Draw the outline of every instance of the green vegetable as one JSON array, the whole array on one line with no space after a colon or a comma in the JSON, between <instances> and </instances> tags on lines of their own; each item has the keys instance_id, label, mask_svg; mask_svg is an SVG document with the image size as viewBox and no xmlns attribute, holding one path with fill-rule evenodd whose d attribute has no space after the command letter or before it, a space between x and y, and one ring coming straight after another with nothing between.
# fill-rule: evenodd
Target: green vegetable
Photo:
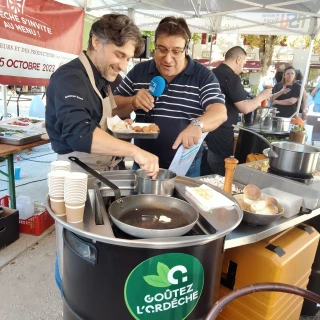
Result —
<instances>
[{"instance_id":1,"label":"green vegetable","mask_svg":"<svg viewBox=\"0 0 320 320\"><path fill-rule=\"evenodd\" d=\"M298 132L306 131L305 130L305 128L298 124L297 125L293 125L291 129L291 131Z\"/></svg>"},{"instance_id":2,"label":"green vegetable","mask_svg":"<svg viewBox=\"0 0 320 320\"><path fill-rule=\"evenodd\" d=\"M0 128L0 132L5 132L20 133L25 133L25 131L21 130L17 130L2 128Z\"/></svg>"}]
</instances>

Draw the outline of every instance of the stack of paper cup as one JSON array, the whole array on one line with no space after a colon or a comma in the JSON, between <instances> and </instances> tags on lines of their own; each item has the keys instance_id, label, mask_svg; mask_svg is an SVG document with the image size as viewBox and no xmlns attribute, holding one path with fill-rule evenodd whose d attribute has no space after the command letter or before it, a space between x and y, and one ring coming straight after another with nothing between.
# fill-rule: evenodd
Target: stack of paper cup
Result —
<instances>
[{"instance_id":1,"label":"stack of paper cup","mask_svg":"<svg viewBox=\"0 0 320 320\"><path fill-rule=\"evenodd\" d=\"M71 163L68 161L56 160L58 161L55 161L51 162L51 171L61 170L70 171L71 171Z\"/></svg>"},{"instance_id":2,"label":"stack of paper cup","mask_svg":"<svg viewBox=\"0 0 320 320\"><path fill-rule=\"evenodd\" d=\"M84 173L78 172L68 172L65 177L65 183L64 196L66 207L67 221L71 223L77 223L83 221L85 203L87 195L87 187L88 175Z\"/></svg>"},{"instance_id":3,"label":"stack of paper cup","mask_svg":"<svg viewBox=\"0 0 320 320\"><path fill-rule=\"evenodd\" d=\"M62 216L66 214L66 211L64 197L64 191L65 177L68 172L69 171L61 170L57 170L48 173L48 182L50 201L51 208L54 213L58 216Z\"/></svg>"}]
</instances>

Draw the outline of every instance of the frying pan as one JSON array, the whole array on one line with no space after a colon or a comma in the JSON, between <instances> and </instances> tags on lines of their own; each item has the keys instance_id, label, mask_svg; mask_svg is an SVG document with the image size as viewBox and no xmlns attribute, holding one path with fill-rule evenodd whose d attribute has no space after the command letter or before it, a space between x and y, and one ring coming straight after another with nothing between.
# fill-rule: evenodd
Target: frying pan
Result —
<instances>
[{"instance_id":1,"label":"frying pan","mask_svg":"<svg viewBox=\"0 0 320 320\"><path fill-rule=\"evenodd\" d=\"M279 203L278 205L279 213L277 214L259 214L250 212L243 209L243 221L250 225L258 225L256 226L262 225L266 225L271 223L279 219L282 215L284 211L284 209ZM244 194L238 194L233 196L237 201L243 199Z\"/></svg>"},{"instance_id":2,"label":"frying pan","mask_svg":"<svg viewBox=\"0 0 320 320\"><path fill-rule=\"evenodd\" d=\"M119 188L113 183L82 162L76 157L69 157L70 160L78 165L87 172L111 188L115 194L115 200L109 207L108 212L114 224L120 229L126 233L139 238L156 238L181 236L191 230L196 223L199 217L199 213L188 203L182 200L176 198L160 195L142 194L129 196L121 198L121 193ZM129 220L132 224L125 223Z\"/></svg>"}]
</instances>

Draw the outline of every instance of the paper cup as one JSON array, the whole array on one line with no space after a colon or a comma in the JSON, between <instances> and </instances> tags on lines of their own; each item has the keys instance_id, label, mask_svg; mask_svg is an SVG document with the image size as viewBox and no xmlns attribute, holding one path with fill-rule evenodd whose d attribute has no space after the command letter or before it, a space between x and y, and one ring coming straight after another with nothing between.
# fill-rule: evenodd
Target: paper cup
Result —
<instances>
[{"instance_id":1,"label":"paper cup","mask_svg":"<svg viewBox=\"0 0 320 320\"><path fill-rule=\"evenodd\" d=\"M81 207L85 205L85 201L67 201L65 202L66 206L73 207Z\"/></svg>"},{"instance_id":2,"label":"paper cup","mask_svg":"<svg viewBox=\"0 0 320 320\"><path fill-rule=\"evenodd\" d=\"M67 161L59 160L51 162L51 171L60 170L65 170L70 171L71 169L71 163Z\"/></svg>"},{"instance_id":3,"label":"paper cup","mask_svg":"<svg viewBox=\"0 0 320 320\"><path fill-rule=\"evenodd\" d=\"M73 205L75 206L66 205L66 209L67 221L70 223L78 223L83 221L84 211L85 204L81 205Z\"/></svg>"},{"instance_id":4,"label":"paper cup","mask_svg":"<svg viewBox=\"0 0 320 320\"><path fill-rule=\"evenodd\" d=\"M56 216L62 216L66 215L66 209L64 200L60 200L54 201L56 200L51 200L51 197L50 200L51 209Z\"/></svg>"},{"instance_id":5,"label":"paper cup","mask_svg":"<svg viewBox=\"0 0 320 320\"><path fill-rule=\"evenodd\" d=\"M64 201L64 197L62 196L53 196L49 194L50 198L50 200L57 201L57 202L62 201Z\"/></svg>"}]
</instances>

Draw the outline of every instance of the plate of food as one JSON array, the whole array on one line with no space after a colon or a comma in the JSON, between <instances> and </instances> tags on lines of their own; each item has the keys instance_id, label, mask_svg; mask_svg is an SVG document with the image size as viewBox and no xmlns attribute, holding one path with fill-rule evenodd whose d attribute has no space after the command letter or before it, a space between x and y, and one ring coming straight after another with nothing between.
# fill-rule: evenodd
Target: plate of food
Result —
<instances>
[{"instance_id":1,"label":"plate of food","mask_svg":"<svg viewBox=\"0 0 320 320\"><path fill-rule=\"evenodd\" d=\"M237 201L243 210L244 214L243 217L243 221L251 225L266 225L271 223L279 219L283 215L284 211L284 207L273 197L262 193L260 189L256 185L250 184L245 186L242 194L237 194L233 196Z\"/></svg>"},{"instance_id":2,"label":"plate of food","mask_svg":"<svg viewBox=\"0 0 320 320\"><path fill-rule=\"evenodd\" d=\"M112 133L113 136L120 139L156 139L160 133L160 129L156 124L152 123L130 123L122 120L116 116L112 118L107 118L107 122L108 128Z\"/></svg>"},{"instance_id":3,"label":"plate of food","mask_svg":"<svg viewBox=\"0 0 320 320\"><path fill-rule=\"evenodd\" d=\"M0 126L3 127L14 129L35 129L39 131L45 131L45 123L44 119L39 118L27 117L18 117L14 118L10 118L5 120L0 121Z\"/></svg>"}]
</instances>

